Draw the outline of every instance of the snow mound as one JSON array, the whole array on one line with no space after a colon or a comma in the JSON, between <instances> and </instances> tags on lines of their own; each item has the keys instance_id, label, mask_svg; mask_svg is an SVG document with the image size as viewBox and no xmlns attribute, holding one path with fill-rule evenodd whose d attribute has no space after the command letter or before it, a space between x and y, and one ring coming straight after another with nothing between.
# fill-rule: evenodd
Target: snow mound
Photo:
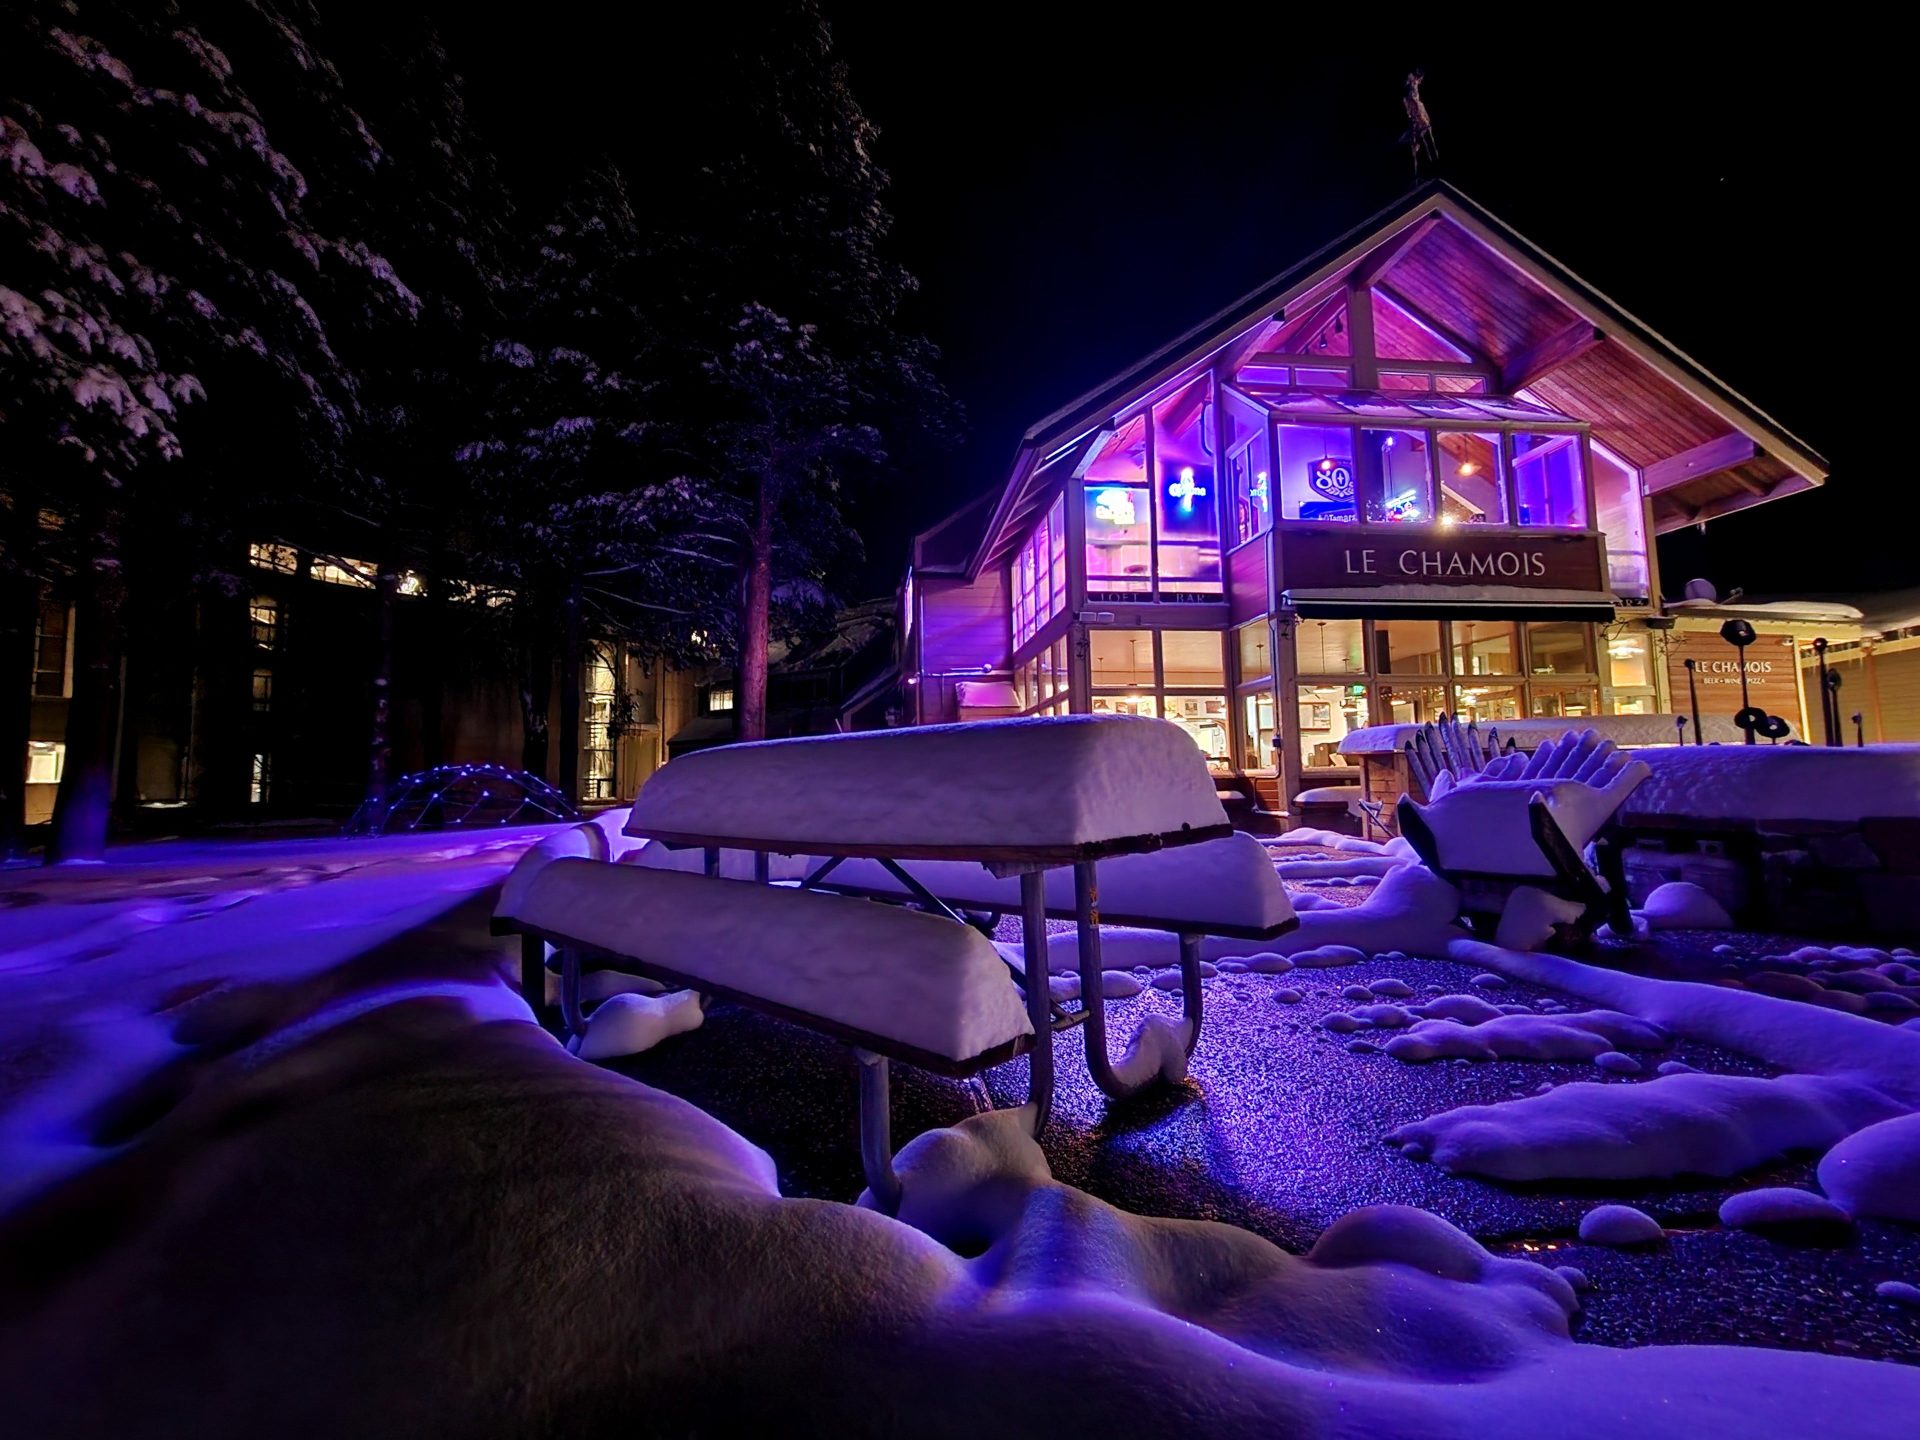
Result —
<instances>
[{"instance_id":1,"label":"snow mound","mask_svg":"<svg viewBox=\"0 0 1920 1440\"><path fill-rule=\"evenodd\" d=\"M1731 917L1719 900L1701 886L1687 880L1662 883L1651 891L1639 913L1651 929L1678 929L1682 928L1725 929L1732 925Z\"/></svg>"},{"instance_id":2,"label":"snow mound","mask_svg":"<svg viewBox=\"0 0 1920 1440\"><path fill-rule=\"evenodd\" d=\"M598 1060L641 1054L670 1036L697 1029L705 1018L697 992L682 991L666 995L616 994L598 1006L587 1019L587 1031L569 1046L582 1060Z\"/></svg>"},{"instance_id":3,"label":"snow mound","mask_svg":"<svg viewBox=\"0 0 1920 1440\"><path fill-rule=\"evenodd\" d=\"M1880 1091L1842 1077L1795 1075L1767 1078L1694 1073L1668 1076L1629 1086L1580 1081L1516 1101L1456 1108L1393 1130L1386 1138L1414 1157L1429 1159L1447 1171L1509 1181L1646 1179L1691 1174L1729 1177L1790 1150L1823 1150L1854 1131L1899 1112L1899 1106Z\"/></svg>"},{"instance_id":4,"label":"snow mound","mask_svg":"<svg viewBox=\"0 0 1920 1440\"><path fill-rule=\"evenodd\" d=\"M1813 1192L1789 1187L1769 1187L1734 1194L1720 1205L1718 1215L1722 1224L1736 1228L1760 1228L1796 1225L1845 1225L1850 1221L1847 1213L1827 1198Z\"/></svg>"},{"instance_id":5,"label":"snow mound","mask_svg":"<svg viewBox=\"0 0 1920 1440\"><path fill-rule=\"evenodd\" d=\"M1508 1014L1471 996L1450 996L1411 1009L1420 1021L1385 1044L1388 1055L1411 1063L1460 1058L1485 1061L1511 1059L1540 1061L1587 1060L1599 1063L1601 1057L1623 1049L1658 1049L1670 1042L1661 1028L1619 1012L1599 1010L1564 1015Z\"/></svg>"},{"instance_id":6,"label":"snow mound","mask_svg":"<svg viewBox=\"0 0 1920 1440\"><path fill-rule=\"evenodd\" d=\"M1875 1294L1881 1298L1912 1307L1920 1307L1920 1287L1904 1281L1884 1281L1875 1286Z\"/></svg>"},{"instance_id":7,"label":"snow mound","mask_svg":"<svg viewBox=\"0 0 1920 1440\"><path fill-rule=\"evenodd\" d=\"M1664 1231L1659 1222L1639 1209L1622 1204L1609 1204L1597 1207L1583 1215L1578 1228L1579 1239L1589 1243L1617 1247L1634 1247L1658 1243L1664 1239Z\"/></svg>"},{"instance_id":8,"label":"snow mound","mask_svg":"<svg viewBox=\"0 0 1920 1440\"><path fill-rule=\"evenodd\" d=\"M1840 1141L1822 1158L1817 1171L1818 1182L1830 1197L1851 1215L1920 1225L1920 1111L1872 1124Z\"/></svg>"},{"instance_id":9,"label":"snow mound","mask_svg":"<svg viewBox=\"0 0 1920 1440\"><path fill-rule=\"evenodd\" d=\"M1632 1056L1622 1052L1609 1050L1593 1057L1593 1062L1596 1067L1614 1074L1627 1075L1640 1074L1643 1068L1640 1062Z\"/></svg>"},{"instance_id":10,"label":"snow mound","mask_svg":"<svg viewBox=\"0 0 1920 1440\"><path fill-rule=\"evenodd\" d=\"M1145 987L1142 981L1127 971L1109 969L1102 972L1102 997L1107 1000L1124 999L1140 994ZM1079 973L1049 975L1049 991L1053 1000L1065 1002L1078 999L1081 995L1082 983Z\"/></svg>"}]
</instances>

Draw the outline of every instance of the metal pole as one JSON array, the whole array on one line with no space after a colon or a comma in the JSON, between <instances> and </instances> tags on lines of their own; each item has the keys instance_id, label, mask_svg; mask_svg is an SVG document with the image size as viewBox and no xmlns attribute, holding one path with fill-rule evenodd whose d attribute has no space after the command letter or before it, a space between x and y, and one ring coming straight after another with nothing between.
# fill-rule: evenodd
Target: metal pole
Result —
<instances>
[{"instance_id":1,"label":"metal pole","mask_svg":"<svg viewBox=\"0 0 1920 1440\"><path fill-rule=\"evenodd\" d=\"M1822 696L1823 728L1826 746L1834 746L1840 743L1838 733L1837 715L1833 705L1827 702L1828 689L1827 685L1828 669L1826 661L1828 642L1824 637L1816 637L1811 643L1816 655Z\"/></svg>"},{"instance_id":2,"label":"metal pole","mask_svg":"<svg viewBox=\"0 0 1920 1440\"><path fill-rule=\"evenodd\" d=\"M854 1053L859 1063L859 1140L862 1164L871 1192L882 1213L891 1216L897 1213L902 1192L900 1181L893 1167L890 1137L890 1100L888 1059L857 1048Z\"/></svg>"},{"instance_id":3,"label":"metal pole","mask_svg":"<svg viewBox=\"0 0 1920 1440\"><path fill-rule=\"evenodd\" d=\"M583 1036L587 1027L581 1004L581 964L579 952L571 947L565 947L560 950L561 968L561 1010L564 1027L569 1038Z\"/></svg>"},{"instance_id":4,"label":"metal pole","mask_svg":"<svg viewBox=\"0 0 1920 1440\"><path fill-rule=\"evenodd\" d=\"M1696 661L1692 658L1688 658L1683 661L1687 677L1693 728L1696 744L1705 744L1704 735L1700 720L1700 711L1695 673Z\"/></svg>"},{"instance_id":5,"label":"metal pole","mask_svg":"<svg viewBox=\"0 0 1920 1440\"><path fill-rule=\"evenodd\" d=\"M1022 928L1027 1008L1033 1033L1030 1061L1029 1101L1034 1106L1033 1133L1036 1139L1042 1134L1050 1112L1054 1085L1054 1069L1052 1015L1050 995L1043 872L1035 870L1021 875Z\"/></svg>"}]
</instances>

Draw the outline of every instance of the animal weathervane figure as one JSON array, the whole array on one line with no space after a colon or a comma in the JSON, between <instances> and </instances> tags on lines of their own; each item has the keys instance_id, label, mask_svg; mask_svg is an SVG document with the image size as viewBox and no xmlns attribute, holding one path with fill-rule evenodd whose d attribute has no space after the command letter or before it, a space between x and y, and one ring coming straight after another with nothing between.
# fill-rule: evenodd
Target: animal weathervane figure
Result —
<instances>
[{"instance_id":1,"label":"animal weathervane figure","mask_svg":"<svg viewBox=\"0 0 1920 1440\"><path fill-rule=\"evenodd\" d=\"M1431 119L1420 92L1425 77L1423 69L1415 68L1406 77L1403 104L1410 128L1401 138L1409 145L1416 177L1420 172L1424 163L1430 167L1437 166L1438 154Z\"/></svg>"}]
</instances>

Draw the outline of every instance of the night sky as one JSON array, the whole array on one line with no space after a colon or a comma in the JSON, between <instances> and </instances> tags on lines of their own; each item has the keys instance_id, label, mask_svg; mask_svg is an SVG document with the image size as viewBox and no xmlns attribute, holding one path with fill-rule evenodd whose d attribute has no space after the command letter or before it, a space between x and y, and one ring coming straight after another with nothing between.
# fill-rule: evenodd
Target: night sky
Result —
<instances>
[{"instance_id":1,"label":"night sky","mask_svg":"<svg viewBox=\"0 0 1920 1440\"><path fill-rule=\"evenodd\" d=\"M1859 415L1851 373L1888 312L1912 308L1894 262L1888 173L1898 141L1890 47L1787 34L1745 44L1663 30L1627 35L1614 15L1585 14L1611 33L1570 39L1539 30L1462 41L1458 18L1405 27L1382 15L1302 34L1279 8L1192 7L1193 23L1138 21L1122 6L1065 18L1034 5L892 10L825 0L857 96L881 129L880 157L893 175L897 252L924 282L917 320L945 351L948 383L969 414L966 442L949 453L919 457L895 488L862 498L871 590L892 584L909 534L998 483L1025 427L1260 284L1403 192L1411 182L1399 93L1407 69L1422 65L1445 176L1709 368L1830 459L1830 485L1662 542L1668 592L1696 573L1756 594L1920 585L1910 513ZM703 67L709 41L650 28L625 45L594 42L613 10L548 1L539 30L488 31L476 11L448 16L448 37L512 177L534 194L598 141L639 175L659 137L622 123L624 100L653 76ZM1876 375L1864 389L1902 395Z\"/></svg>"}]
</instances>

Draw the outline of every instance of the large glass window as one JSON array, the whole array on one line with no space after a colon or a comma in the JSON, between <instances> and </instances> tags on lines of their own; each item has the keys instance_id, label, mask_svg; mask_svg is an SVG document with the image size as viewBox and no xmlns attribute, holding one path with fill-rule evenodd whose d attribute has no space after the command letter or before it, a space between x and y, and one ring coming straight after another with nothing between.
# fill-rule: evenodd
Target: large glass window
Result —
<instances>
[{"instance_id":1,"label":"large glass window","mask_svg":"<svg viewBox=\"0 0 1920 1440\"><path fill-rule=\"evenodd\" d=\"M1271 459L1266 411L1230 389L1224 391L1223 411L1226 424L1226 472L1229 483L1233 543L1243 543L1271 529Z\"/></svg>"},{"instance_id":2,"label":"large glass window","mask_svg":"<svg viewBox=\"0 0 1920 1440\"><path fill-rule=\"evenodd\" d=\"M1517 629L1512 621L1456 621L1451 622L1453 672L1456 676L1515 675L1521 673Z\"/></svg>"},{"instance_id":3,"label":"large glass window","mask_svg":"<svg viewBox=\"0 0 1920 1440\"><path fill-rule=\"evenodd\" d=\"M1595 673L1589 643L1590 627L1579 622L1531 622L1526 625L1530 670L1533 675L1587 675Z\"/></svg>"},{"instance_id":4,"label":"large glass window","mask_svg":"<svg viewBox=\"0 0 1920 1440\"><path fill-rule=\"evenodd\" d=\"M1274 671L1269 646L1270 628L1267 620L1263 618L1242 626L1235 632L1239 669L1239 682L1245 683L1270 677Z\"/></svg>"},{"instance_id":5,"label":"large glass window","mask_svg":"<svg viewBox=\"0 0 1920 1440\"><path fill-rule=\"evenodd\" d=\"M1214 455L1212 381L1204 376L1153 408L1153 447L1157 517L1156 567L1159 592L1180 595L1217 595L1222 593L1218 485Z\"/></svg>"},{"instance_id":6,"label":"large glass window","mask_svg":"<svg viewBox=\"0 0 1920 1440\"><path fill-rule=\"evenodd\" d=\"M1284 519L1350 522L1356 518L1355 503L1354 430L1346 426L1283 425L1278 427L1281 514Z\"/></svg>"},{"instance_id":7,"label":"large glass window","mask_svg":"<svg viewBox=\"0 0 1920 1440\"><path fill-rule=\"evenodd\" d=\"M1357 619L1303 620L1296 626L1295 637L1296 672L1301 675L1346 675L1366 672L1363 622Z\"/></svg>"},{"instance_id":8,"label":"large glass window","mask_svg":"<svg viewBox=\"0 0 1920 1440\"><path fill-rule=\"evenodd\" d=\"M1645 631L1622 630L1608 636L1606 644L1607 654L1607 680L1611 686L1621 688L1651 687L1654 683L1649 638Z\"/></svg>"},{"instance_id":9,"label":"large glass window","mask_svg":"<svg viewBox=\"0 0 1920 1440\"><path fill-rule=\"evenodd\" d=\"M1439 517L1441 524L1504 524L1506 520L1505 488L1502 482L1500 437L1493 433L1441 431L1436 436L1440 498Z\"/></svg>"},{"instance_id":10,"label":"large glass window","mask_svg":"<svg viewBox=\"0 0 1920 1440\"><path fill-rule=\"evenodd\" d=\"M1147 481L1145 416L1139 414L1105 438L1084 470L1085 564L1087 589L1094 594L1137 595L1152 592L1150 491Z\"/></svg>"},{"instance_id":11,"label":"large glass window","mask_svg":"<svg viewBox=\"0 0 1920 1440\"><path fill-rule=\"evenodd\" d=\"M1347 757L1340 755L1337 747L1348 732L1368 725L1369 708L1365 684L1302 684L1297 687L1297 734L1302 763L1307 769L1350 768Z\"/></svg>"},{"instance_id":12,"label":"large glass window","mask_svg":"<svg viewBox=\"0 0 1920 1440\"><path fill-rule=\"evenodd\" d=\"M1375 672L1385 675L1438 675L1444 673L1439 622L1423 620L1382 620L1374 624L1374 644Z\"/></svg>"},{"instance_id":13,"label":"large glass window","mask_svg":"<svg viewBox=\"0 0 1920 1440\"><path fill-rule=\"evenodd\" d=\"M1427 432L1419 430L1366 429L1361 432L1362 459L1360 469L1364 512L1369 523L1428 523L1432 519L1431 486Z\"/></svg>"},{"instance_id":14,"label":"large glass window","mask_svg":"<svg viewBox=\"0 0 1920 1440\"><path fill-rule=\"evenodd\" d=\"M1169 687L1217 687L1225 684L1222 642L1223 636L1217 631L1169 631L1160 633L1163 684Z\"/></svg>"},{"instance_id":15,"label":"large glass window","mask_svg":"<svg viewBox=\"0 0 1920 1440\"><path fill-rule=\"evenodd\" d=\"M1095 688L1116 687L1151 689L1155 686L1153 640L1152 632L1147 630L1125 630L1093 629L1088 632L1091 682Z\"/></svg>"},{"instance_id":16,"label":"large glass window","mask_svg":"<svg viewBox=\"0 0 1920 1440\"><path fill-rule=\"evenodd\" d=\"M1187 695L1167 695L1162 698L1161 716L1178 725L1189 734L1210 762L1227 765L1231 757L1227 702L1223 694L1201 696Z\"/></svg>"},{"instance_id":17,"label":"large glass window","mask_svg":"<svg viewBox=\"0 0 1920 1440\"><path fill-rule=\"evenodd\" d=\"M68 669L67 664L69 607L65 601L43 597L40 602L36 622L32 694L43 697L59 697L68 693Z\"/></svg>"},{"instance_id":18,"label":"large glass window","mask_svg":"<svg viewBox=\"0 0 1920 1440\"><path fill-rule=\"evenodd\" d=\"M1609 584L1615 595L1631 599L1649 599L1651 586L1644 512L1638 473L1624 465L1600 446L1592 447L1593 483L1599 526L1606 536Z\"/></svg>"},{"instance_id":19,"label":"large glass window","mask_svg":"<svg viewBox=\"0 0 1920 1440\"><path fill-rule=\"evenodd\" d=\"M1519 718L1523 712L1522 689L1517 686L1462 685L1455 687L1455 715L1463 723L1476 721L1483 727L1494 722Z\"/></svg>"},{"instance_id":20,"label":"large glass window","mask_svg":"<svg viewBox=\"0 0 1920 1440\"><path fill-rule=\"evenodd\" d=\"M1057 500L1014 557L1011 579L1014 644L1017 649L1048 623L1064 607L1065 563L1064 498Z\"/></svg>"},{"instance_id":21,"label":"large glass window","mask_svg":"<svg viewBox=\"0 0 1920 1440\"><path fill-rule=\"evenodd\" d=\"M1242 767L1249 770L1278 768L1274 695L1270 688L1242 695L1243 719L1243 742Z\"/></svg>"},{"instance_id":22,"label":"large glass window","mask_svg":"<svg viewBox=\"0 0 1920 1440\"><path fill-rule=\"evenodd\" d=\"M1447 689L1441 685L1411 686L1397 684L1380 686L1379 718L1382 724L1417 724L1435 720L1447 710Z\"/></svg>"},{"instance_id":23,"label":"large glass window","mask_svg":"<svg viewBox=\"0 0 1920 1440\"><path fill-rule=\"evenodd\" d=\"M1594 688L1587 686L1563 686L1533 685L1531 689L1533 716L1547 718L1581 718L1594 715L1597 711Z\"/></svg>"},{"instance_id":24,"label":"large glass window","mask_svg":"<svg viewBox=\"0 0 1920 1440\"><path fill-rule=\"evenodd\" d=\"M1580 439L1577 435L1516 432L1513 436L1513 476L1517 525L1583 528L1587 522Z\"/></svg>"}]
</instances>

